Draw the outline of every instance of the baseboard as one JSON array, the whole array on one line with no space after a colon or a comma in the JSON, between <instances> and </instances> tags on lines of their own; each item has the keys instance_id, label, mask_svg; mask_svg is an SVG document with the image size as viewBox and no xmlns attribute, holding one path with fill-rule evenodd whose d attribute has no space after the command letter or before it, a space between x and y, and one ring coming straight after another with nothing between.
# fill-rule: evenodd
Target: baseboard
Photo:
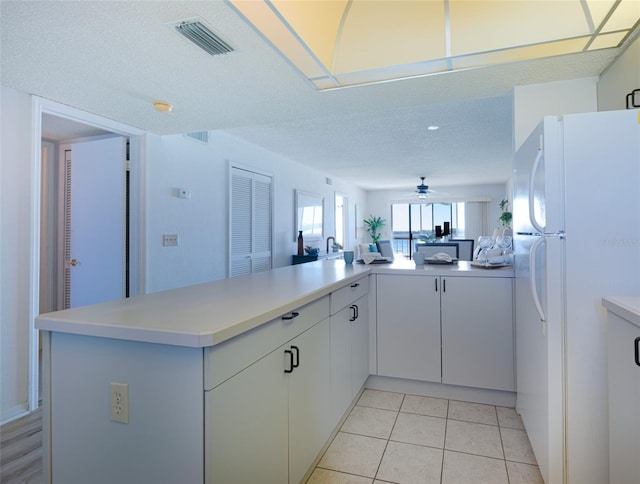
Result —
<instances>
[{"instance_id":1,"label":"baseboard","mask_svg":"<svg viewBox=\"0 0 640 484\"><path fill-rule=\"evenodd\" d=\"M380 390L424 396L501 406L515 408L516 396L516 392L511 392L459 386L445 384L405 379L370 375L365 385L366 389Z\"/></svg>"}]
</instances>

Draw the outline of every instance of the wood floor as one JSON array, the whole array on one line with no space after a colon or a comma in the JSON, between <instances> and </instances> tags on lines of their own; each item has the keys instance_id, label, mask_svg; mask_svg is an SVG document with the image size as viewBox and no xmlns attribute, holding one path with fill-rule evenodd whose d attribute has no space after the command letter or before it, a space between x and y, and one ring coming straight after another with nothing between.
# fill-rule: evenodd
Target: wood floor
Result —
<instances>
[{"instance_id":1,"label":"wood floor","mask_svg":"<svg viewBox=\"0 0 640 484\"><path fill-rule=\"evenodd\" d=\"M0 483L5 484L42 484L42 412L40 408L34 412L26 416L6 424L0 427Z\"/></svg>"}]
</instances>

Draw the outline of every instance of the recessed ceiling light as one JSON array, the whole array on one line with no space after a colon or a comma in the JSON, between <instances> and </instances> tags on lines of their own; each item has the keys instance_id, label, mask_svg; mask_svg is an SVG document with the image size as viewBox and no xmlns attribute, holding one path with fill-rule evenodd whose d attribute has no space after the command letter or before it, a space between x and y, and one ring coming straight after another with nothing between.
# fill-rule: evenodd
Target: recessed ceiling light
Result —
<instances>
[{"instance_id":1,"label":"recessed ceiling light","mask_svg":"<svg viewBox=\"0 0 640 484\"><path fill-rule=\"evenodd\" d=\"M156 111L164 113L167 112L171 112L173 108L172 104L165 101L161 101L157 100L152 103Z\"/></svg>"},{"instance_id":2,"label":"recessed ceiling light","mask_svg":"<svg viewBox=\"0 0 640 484\"><path fill-rule=\"evenodd\" d=\"M434 131L439 129L439 126L431 125L426 128L430 131Z\"/></svg>"}]
</instances>

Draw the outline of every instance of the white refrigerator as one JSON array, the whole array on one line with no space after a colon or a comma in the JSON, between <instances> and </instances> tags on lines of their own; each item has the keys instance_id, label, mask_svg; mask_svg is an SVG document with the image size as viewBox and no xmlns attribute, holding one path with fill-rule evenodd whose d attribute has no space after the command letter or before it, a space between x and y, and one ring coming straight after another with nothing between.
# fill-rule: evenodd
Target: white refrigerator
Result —
<instances>
[{"instance_id":1,"label":"white refrigerator","mask_svg":"<svg viewBox=\"0 0 640 484\"><path fill-rule=\"evenodd\" d=\"M516 275L516 301L517 410L521 415L545 483L600 484L608 483L608 423L606 314L600 303L604 295L640 295L640 110L627 110L545 117L518 150L514 158L513 197L514 261Z\"/></svg>"}]
</instances>

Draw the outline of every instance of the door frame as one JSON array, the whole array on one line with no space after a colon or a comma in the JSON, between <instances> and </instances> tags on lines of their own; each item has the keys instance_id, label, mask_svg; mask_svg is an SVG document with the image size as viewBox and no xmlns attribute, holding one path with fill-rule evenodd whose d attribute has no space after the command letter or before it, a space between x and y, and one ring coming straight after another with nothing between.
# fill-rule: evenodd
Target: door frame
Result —
<instances>
[{"instance_id":1,"label":"door frame","mask_svg":"<svg viewBox=\"0 0 640 484\"><path fill-rule=\"evenodd\" d=\"M38 377L39 367L39 331L34 328L35 317L39 314L40 266L40 251L41 235L40 231L41 209L42 171L41 153L42 147L42 115L46 114L75 121L128 137L130 142L131 189L130 202L130 225L132 229L130 235L130 295L144 294L146 285L145 277L145 250L146 246L145 227L145 198L144 167L146 158L145 141L145 131L125 124L46 99L32 96L31 191L30 229L29 302L29 380L28 384L29 412L38 408L39 390Z\"/></svg>"}]
</instances>

